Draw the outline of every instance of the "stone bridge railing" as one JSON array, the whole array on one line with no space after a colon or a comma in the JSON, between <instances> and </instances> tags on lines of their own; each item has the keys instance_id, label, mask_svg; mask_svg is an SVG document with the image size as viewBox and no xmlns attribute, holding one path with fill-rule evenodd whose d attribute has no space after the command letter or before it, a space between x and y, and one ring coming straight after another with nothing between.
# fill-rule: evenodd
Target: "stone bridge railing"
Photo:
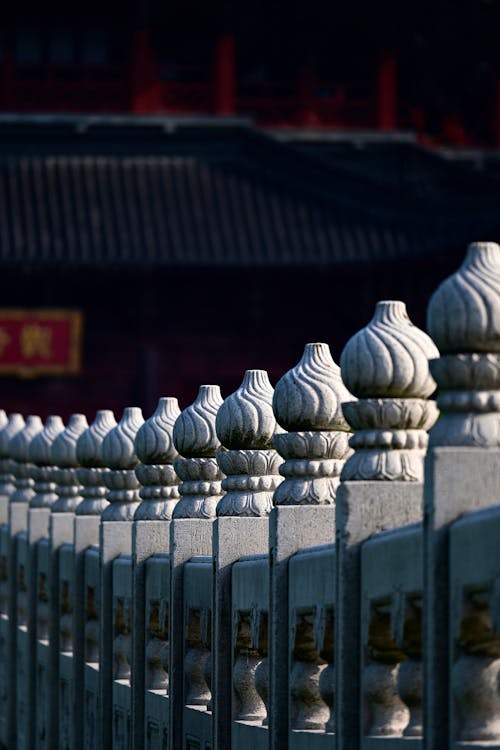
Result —
<instances>
[{"instance_id":1,"label":"stone bridge railing","mask_svg":"<svg viewBox=\"0 0 500 750\"><path fill-rule=\"evenodd\" d=\"M428 309L429 336L411 324L402 301L379 302L372 321L346 344L337 368L326 344L308 344L298 365L283 376L273 391L265 371L248 370L239 389L223 401L217 385L202 385L195 402L181 413L175 398L161 398L154 414L145 422L139 408L126 408L117 425L111 411L99 411L90 428L82 414L74 414L65 426L60 418L2 414L0 437L0 742L11 750L231 750L383 750L500 747L500 247L480 242L470 247L462 267L435 292ZM437 402L430 400L438 382Z\"/></svg>"}]
</instances>

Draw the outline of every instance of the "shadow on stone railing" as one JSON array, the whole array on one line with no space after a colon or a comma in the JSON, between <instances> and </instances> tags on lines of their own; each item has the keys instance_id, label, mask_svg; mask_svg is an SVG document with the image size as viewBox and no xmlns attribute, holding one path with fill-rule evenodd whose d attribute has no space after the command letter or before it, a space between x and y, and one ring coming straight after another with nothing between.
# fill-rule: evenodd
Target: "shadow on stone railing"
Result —
<instances>
[{"instance_id":1,"label":"shadow on stone railing","mask_svg":"<svg viewBox=\"0 0 500 750\"><path fill-rule=\"evenodd\" d=\"M218 386L202 385L194 402L181 412L175 398L160 398L156 411L145 423L139 408L127 407L117 425L110 411L100 411L89 428L84 415L74 414L65 427L59 418L0 414L0 744L12 750L236 750L367 749L500 747L500 248L491 242L472 245L462 266L435 292L428 309L429 336L412 325L402 301L379 301L373 319L346 344L337 367L326 343L307 343L301 361L272 388L265 370L247 370L240 387L223 401ZM430 398L438 384L437 405Z\"/></svg>"}]
</instances>

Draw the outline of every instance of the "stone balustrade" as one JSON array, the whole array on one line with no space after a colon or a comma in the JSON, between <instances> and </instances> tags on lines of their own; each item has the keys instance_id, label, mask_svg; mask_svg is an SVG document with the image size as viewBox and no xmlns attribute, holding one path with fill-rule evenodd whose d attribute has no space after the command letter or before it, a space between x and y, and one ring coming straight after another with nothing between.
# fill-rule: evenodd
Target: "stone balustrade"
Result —
<instances>
[{"instance_id":1,"label":"stone balustrade","mask_svg":"<svg viewBox=\"0 0 500 750\"><path fill-rule=\"evenodd\" d=\"M65 426L60 418L0 414L0 746L13 750L355 750L449 750L500 746L500 248L494 243L474 243L460 268L437 289L428 306L428 334L413 325L402 301L379 301L371 321L347 342L336 366L327 343L308 343L299 362L272 387L265 370L247 370L238 389L224 399L217 385L202 385L194 402L182 411L174 397L160 398L155 412L145 421L138 407L127 407L118 423L110 411L100 410L89 428L84 414L73 414Z\"/></svg>"}]
</instances>

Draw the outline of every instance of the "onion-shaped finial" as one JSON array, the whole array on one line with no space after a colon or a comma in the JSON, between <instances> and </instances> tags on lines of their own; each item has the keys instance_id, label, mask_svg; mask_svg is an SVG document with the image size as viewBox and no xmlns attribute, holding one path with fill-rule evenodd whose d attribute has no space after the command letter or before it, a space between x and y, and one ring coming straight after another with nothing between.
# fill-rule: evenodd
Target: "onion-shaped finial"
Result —
<instances>
[{"instance_id":1,"label":"onion-shaped finial","mask_svg":"<svg viewBox=\"0 0 500 750\"><path fill-rule=\"evenodd\" d=\"M340 430L350 430L341 410L341 402L352 400L352 396L343 383L339 367L334 362L328 345L324 343L308 343L305 347L301 360L278 381L274 391L273 407L276 418L281 427L289 431Z\"/></svg>"},{"instance_id":2,"label":"onion-shaped finial","mask_svg":"<svg viewBox=\"0 0 500 750\"><path fill-rule=\"evenodd\" d=\"M56 438L64 429L64 424L60 416L54 415L50 415L46 420L43 428L33 439L30 444L29 451L30 461L34 464L40 466L52 466L51 448L53 443Z\"/></svg>"},{"instance_id":3,"label":"onion-shaped finial","mask_svg":"<svg viewBox=\"0 0 500 750\"><path fill-rule=\"evenodd\" d=\"M179 456L173 441L173 430L175 422L181 413L179 407L177 398L169 397L161 397L158 402L157 408L151 417L140 427L135 438L135 446L136 454L143 464L164 464L171 463Z\"/></svg>"},{"instance_id":4,"label":"onion-shaped finial","mask_svg":"<svg viewBox=\"0 0 500 750\"><path fill-rule=\"evenodd\" d=\"M271 448L273 436L277 429L277 425L272 408L273 391L267 372L263 370L246 370L242 384L236 391L224 400L218 411L216 419L216 429L218 437L223 446L229 449L262 449Z\"/></svg>"},{"instance_id":5,"label":"onion-shaped finial","mask_svg":"<svg viewBox=\"0 0 500 750\"><path fill-rule=\"evenodd\" d=\"M9 443L9 451L12 458L19 463L27 463L30 461L29 452L29 447L32 440L43 428L43 424L39 416L31 415L27 417L24 428L14 434Z\"/></svg>"},{"instance_id":6,"label":"onion-shaped finial","mask_svg":"<svg viewBox=\"0 0 500 750\"><path fill-rule=\"evenodd\" d=\"M223 402L219 385L202 385L194 402L181 412L175 423L173 433L174 444L180 455L186 458L195 457L214 457L221 446L216 433L216 419L217 413Z\"/></svg>"},{"instance_id":7,"label":"onion-shaped finial","mask_svg":"<svg viewBox=\"0 0 500 750\"><path fill-rule=\"evenodd\" d=\"M25 426L25 421L21 414L17 413L12 413L4 424L3 428L0 428L0 457L9 457L10 453L10 442L14 435L22 430Z\"/></svg>"},{"instance_id":8,"label":"onion-shaped finial","mask_svg":"<svg viewBox=\"0 0 500 750\"><path fill-rule=\"evenodd\" d=\"M103 459L106 466L112 469L133 469L139 462L135 452L135 448L134 443L136 435L139 429L144 423L141 409L138 407L126 407L120 420L115 428L110 431L103 441Z\"/></svg>"},{"instance_id":9,"label":"onion-shaped finial","mask_svg":"<svg viewBox=\"0 0 500 750\"><path fill-rule=\"evenodd\" d=\"M104 440L108 433L117 426L112 410L98 410L92 424L82 433L78 439L76 447L76 458L78 463L84 467L101 467L104 465L103 460L102 448Z\"/></svg>"},{"instance_id":10,"label":"onion-shaped finial","mask_svg":"<svg viewBox=\"0 0 500 750\"><path fill-rule=\"evenodd\" d=\"M439 357L439 352L430 337L411 323L403 301L378 301L372 321L347 342L340 359L342 376L345 384L354 395L360 398L428 398L436 388L435 383L429 371L429 359Z\"/></svg>"},{"instance_id":11,"label":"onion-shaped finial","mask_svg":"<svg viewBox=\"0 0 500 750\"><path fill-rule=\"evenodd\" d=\"M88 424L85 415L76 413L71 415L66 427L55 439L52 445L51 451L52 463L57 466L62 467L76 467L78 463L76 452L77 444L79 438L88 427Z\"/></svg>"},{"instance_id":12,"label":"onion-shaped finial","mask_svg":"<svg viewBox=\"0 0 500 750\"><path fill-rule=\"evenodd\" d=\"M442 282L430 299L427 314L427 328L442 354L476 352L500 352L500 246L492 242L478 242L470 244L465 259L458 270Z\"/></svg>"}]
</instances>

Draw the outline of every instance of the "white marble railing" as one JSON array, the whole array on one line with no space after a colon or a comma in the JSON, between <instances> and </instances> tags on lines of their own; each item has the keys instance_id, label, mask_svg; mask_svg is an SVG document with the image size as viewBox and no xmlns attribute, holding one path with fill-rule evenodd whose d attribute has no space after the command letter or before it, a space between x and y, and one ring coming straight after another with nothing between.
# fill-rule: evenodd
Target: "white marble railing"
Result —
<instances>
[{"instance_id":1,"label":"white marble railing","mask_svg":"<svg viewBox=\"0 0 500 750\"><path fill-rule=\"evenodd\" d=\"M264 370L248 370L236 392L223 401L218 386L202 385L195 402L181 412L175 398L162 398L147 422L137 407L126 408L118 424L109 410L99 412L89 428L84 415L74 414L65 427L59 417L40 418L0 412L0 746L13 750L379 750L500 747L500 248L490 243L472 245L461 268L438 288L429 305L428 335L411 324L402 301L380 301L369 324L347 342L337 367L326 344L308 344L299 363L272 387Z\"/></svg>"}]
</instances>

